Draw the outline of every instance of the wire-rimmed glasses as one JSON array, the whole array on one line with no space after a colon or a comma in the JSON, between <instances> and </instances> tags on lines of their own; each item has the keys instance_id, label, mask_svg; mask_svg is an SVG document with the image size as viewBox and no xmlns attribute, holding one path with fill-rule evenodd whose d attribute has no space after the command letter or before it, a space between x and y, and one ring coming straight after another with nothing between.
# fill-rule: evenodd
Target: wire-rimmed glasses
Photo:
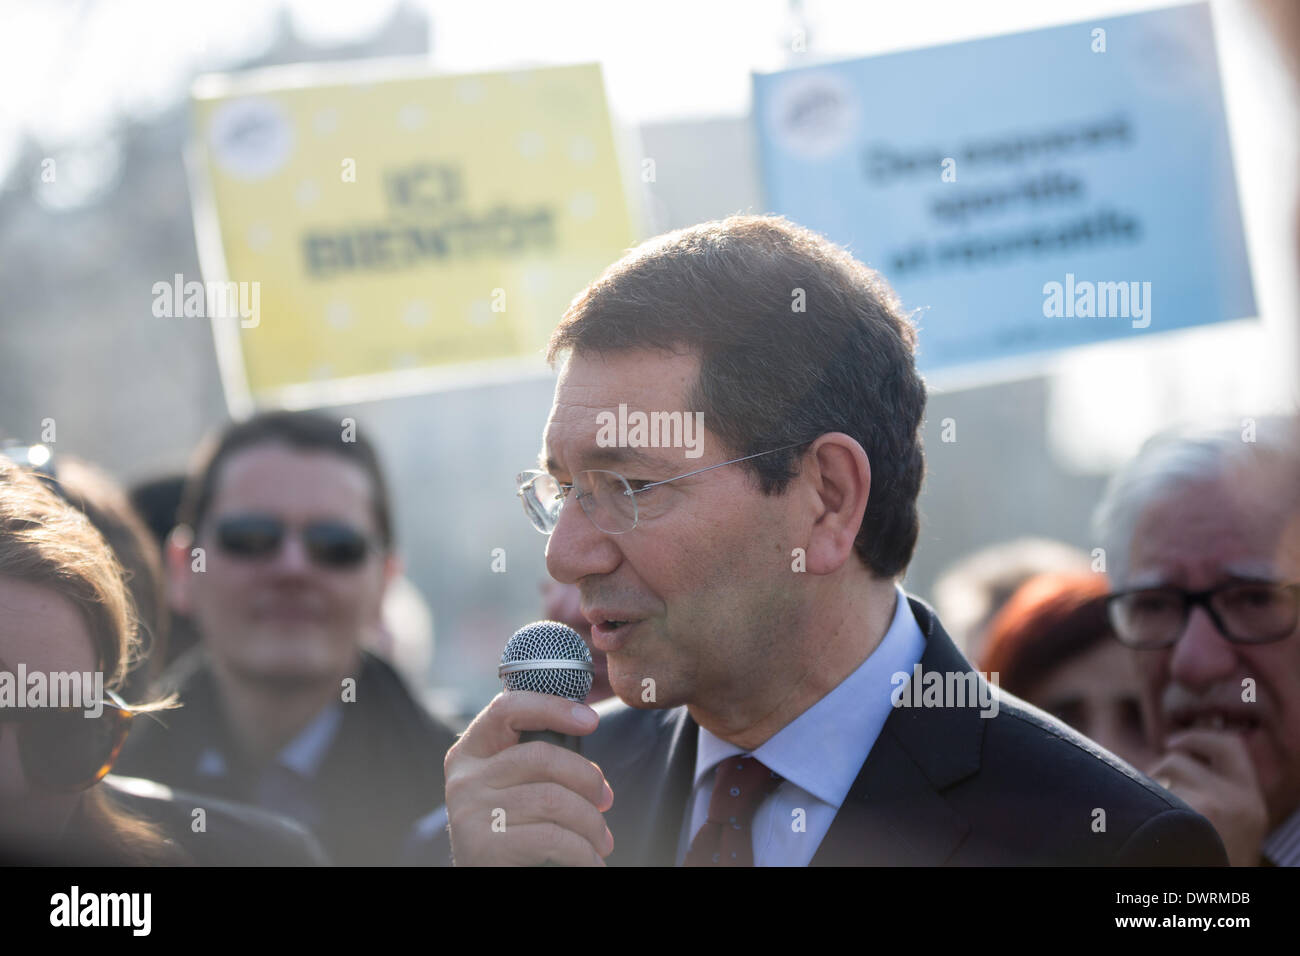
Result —
<instances>
[{"instance_id":1,"label":"wire-rimmed glasses","mask_svg":"<svg viewBox=\"0 0 1300 956\"><path fill-rule=\"evenodd\" d=\"M656 482L630 482L619 473L601 469L586 470L575 473L573 483L561 483L546 471L528 470L516 475L517 493L532 524L540 532L547 535L552 533L557 523L565 500L572 489L577 489L577 498L584 511L599 530L611 534L621 534L635 529L639 519L637 496L659 486L718 468L808 444L801 442L712 465Z\"/></svg>"}]
</instances>

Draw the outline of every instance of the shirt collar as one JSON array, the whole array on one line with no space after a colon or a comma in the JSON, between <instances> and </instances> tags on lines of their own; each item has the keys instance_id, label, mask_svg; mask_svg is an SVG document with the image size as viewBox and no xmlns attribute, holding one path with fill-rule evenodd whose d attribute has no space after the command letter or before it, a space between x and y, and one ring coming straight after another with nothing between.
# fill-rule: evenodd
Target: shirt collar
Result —
<instances>
[{"instance_id":1,"label":"shirt collar","mask_svg":"<svg viewBox=\"0 0 1300 956\"><path fill-rule=\"evenodd\" d=\"M342 719L342 704L334 703L323 711L287 745L278 754L276 763L295 771L305 778L314 777L337 731Z\"/></svg>"},{"instance_id":2,"label":"shirt collar","mask_svg":"<svg viewBox=\"0 0 1300 956\"><path fill-rule=\"evenodd\" d=\"M336 734L342 719L342 704L334 703L319 714L292 740L277 755L274 762L308 779L315 776ZM228 763L220 750L213 746L208 746L201 752L196 769L200 775L221 777L229 773Z\"/></svg>"},{"instance_id":3,"label":"shirt collar","mask_svg":"<svg viewBox=\"0 0 1300 956\"><path fill-rule=\"evenodd\" d=\"M848 793L891 711L892 676L899 671L909 673L924 653L925 642L902 588L895 584L896 606L890 627L874 652L835 688L792 721L752 753L761 763L829 805L839 808ZM722 760L745 751L699 727L694 781L696 786Z\"/></svg>"}]
</instances>

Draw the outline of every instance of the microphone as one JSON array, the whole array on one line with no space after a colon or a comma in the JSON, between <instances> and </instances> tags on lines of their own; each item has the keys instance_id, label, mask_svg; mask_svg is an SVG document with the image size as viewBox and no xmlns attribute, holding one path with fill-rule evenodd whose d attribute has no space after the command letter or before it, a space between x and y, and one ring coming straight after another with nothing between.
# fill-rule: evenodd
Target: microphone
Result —
<instances>
[{"instance_id":1,"label":"microphone","mask_svg":"<svg viewBox=\"0 0 1300 956\"><path fill-rule=\"evenodd\" d=\"M498 670L506 691L528 691L559 696L579 703L584 701L592 688L594 667L589 648L578 633L569 626L553 621L540 621L528 625L515 632L506 643ZM547 730L521 732L520 742L540 740L573 750L577 749L577 737Z\"/></svg>"}]
</instances>

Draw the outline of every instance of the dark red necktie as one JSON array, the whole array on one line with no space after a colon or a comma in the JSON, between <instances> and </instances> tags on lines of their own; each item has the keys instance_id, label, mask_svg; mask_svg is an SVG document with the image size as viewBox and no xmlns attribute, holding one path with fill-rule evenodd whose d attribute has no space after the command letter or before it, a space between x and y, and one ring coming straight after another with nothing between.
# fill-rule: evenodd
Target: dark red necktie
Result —
<instances>
[{"instance_id":1,"label":"dark red necktie","mask_svg":"<svg viewBox=\"0 0 1300 956\"><path fill-rule=\"evenodd\" d=\"M706 822L694 838L685 860L685 866L753 866L752 835L752 820L760 802L780 785L782 778L753 757L735 755L722 761L718 766Z\"/></svg>"}]
</instances>

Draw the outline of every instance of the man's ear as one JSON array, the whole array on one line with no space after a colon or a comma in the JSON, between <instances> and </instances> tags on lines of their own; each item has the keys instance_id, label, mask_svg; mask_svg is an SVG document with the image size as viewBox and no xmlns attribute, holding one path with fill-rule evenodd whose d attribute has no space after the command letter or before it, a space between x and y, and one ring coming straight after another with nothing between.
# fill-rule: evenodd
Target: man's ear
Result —
<instances>
[{"instance_id":1,"label":"man's ear","mask_svg":"<svg viewBox=\"0 0 1300 956\"><path fill-rule=\"evenodd\" d=\"M406 562L403 561L402 556L394 551L390 551L383 556L383 585L385 589L397 579L406 573Z\"/></svg>"},{"instance_id":2,"label":"man's ear","mask_svg":"<svg viewBox=\"0 0 1300 956\"><path fill-rule=\"evenodd\" d=\"M393 550L385 555L383 561L383 583L385 592L395 580L404 574L405 568L405 563L401 555Z\"/></svg>"},{"instance_id":3,"label":"man's ear","mask_svg":"<svg viewBox=\"0 0 1300 956\"><path fill-rule=\"evenodd\" d=\"M167 585L166 590L169 606L173 612L184 615L191 615L193 606L193 574L199 573L193 570L193 562L197 558L192 554L195 538L193 530L186 525L177 525L168 535L164 545L164 569Z\"/></svg>"},{"instance_id":4,"label":"man's ear","mask_svg":"<svg viewBox=\"0 0 1300 956\"><path fill-rule=\"evenodd\" d=\"M379 605L379 619L376 623L382 625L383 611L383 606L392 585L405 573L405 563L400 554L395 551L390 551L383 556L381 589Z\"/></svg>"},{"instance_id":5,"label":"man's ear","mask_svg":"<svg viewBox=\"0 0 1300 956\"><path fill-rule=\"evenodd\" d=\"M834 573L855 555L854 545L862 523L869 496L871 481L870 461L860 443L846 433L833 432L821 435L805 454L798 481L805 483L812 498L815 510L807 547L807 571L816 574Z\"/></svg>"}]
</instances>

